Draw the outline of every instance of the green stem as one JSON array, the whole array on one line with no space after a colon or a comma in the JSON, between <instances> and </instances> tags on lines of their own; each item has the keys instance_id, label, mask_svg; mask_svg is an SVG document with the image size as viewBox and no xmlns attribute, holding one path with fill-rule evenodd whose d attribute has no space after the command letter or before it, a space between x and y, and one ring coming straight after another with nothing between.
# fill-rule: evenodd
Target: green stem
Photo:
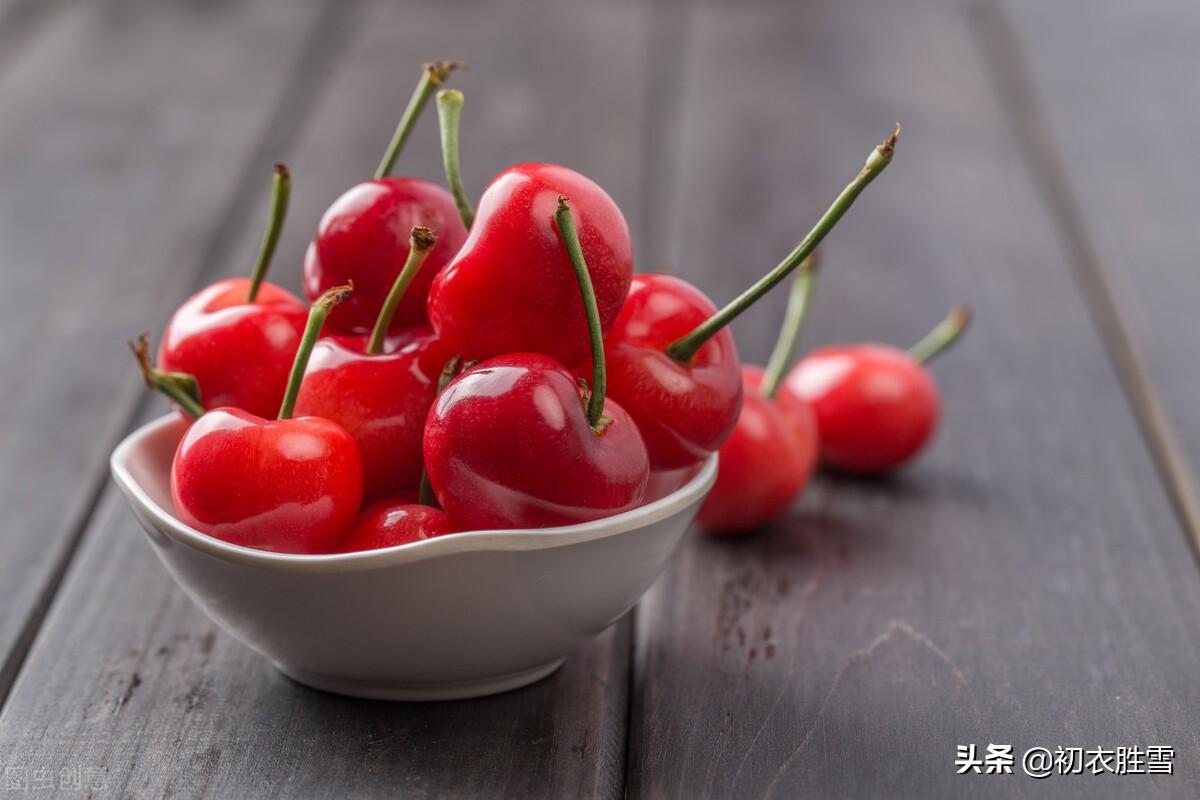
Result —
<instances>
[{"instance_id":1,"label":"green stem","mask_svg":"<svg viewBox=\"0 0 1200 800\"><path fill-rule=\"evenodd\" d=\"M353 291L353 283L328 289L315 300L310 309L308 320L294 359L285 393L277 419L284 420L291 418L302 381L313 348L329 314L336 305Z\"/></svg>"},{"instance_id":2,"label":"green stem","mask_svg":"<svg viewBox=\"0 0 1200 800\"><path fill-rule=\"evenodd\" d=\"M603 416L606 388L606 369L603 336L594 289L583 254L567 196L559 195L555 221L575 273L582 297L588 325L593 366L592 380L587 405L587 419L594 432L601 433L608 425Z\"/></svg>"},{"instance_id":3,"label":"green stem","mask_svg":"<svg viewBox=\"0 0 1200 800\"><path fill-rule=\"evenodd\" d=\"M272 197L267 228L264 233L248 293L246 303L254 302L265 277L277 245L287 213L291 187L290 173L284 164L277 162L274 166L274 174L272 188Z\"/></svg>"},{"instance_id":4,"label":"green stem","mask_svg":"<svg viewBox=\"0 0 1200 800\"><path fill-rule=\"evenodd\" d=\"M149 352L148 334L142 332L136 340L128 342L129 347L135 358L147 387L163 394L176 403L193 421L207 412L201 402L199 385L195 377L186 373L163 371L155 366Z\"/></svg>"},{"instance_id":5,"label":"green stem","mask_svg":"<svg viewBox=\"0 0 1200 800\"><path fill-rule=\"evenodd\" d=\"M416 226L410 232L409 251L406 261L391 288L379 313L369 338L366 350L370 354L382 354L391 321L399 304L436 242L436 238L429 228Z\"/></svg>"},{"instance_id":6,"label":"green stem","mask_svg":"<svg viewBox=\"0 0 1200 800\"><path fill-rule=\"evenodd\" d=\"M437 102L444 169L449 187L453 195L464 225L469 231L474 221L474 210L467 196L461 180L459 146L459 137L461 114L463 103L463 93L457 90L441 90L437 96Z\"/></svg>"},{"instance_id":7,"label":"green stem","mask_svg":"<svg viewBox=\"0 0 1200 800\"><path fill-rule=\"evenodd\" d=\"M462 370L464 365L460 356L455 356L446 362L439 376L435 397L441 394L446 387ZM423 469L420 477L418 502L423 505L437 507L437 501L427 472Z\"/></svg>"},{"instance_id":8,"label":"green stem","mask_svg":"<svg viewBox=\"0 0 1200 800\"><path fill-rule=\"evenodd\" d=\"M952 309L945 319L923 338L909 349L909 353L914 359L923 364L928 362L949 348L959 340L969 325L972 316L970 306L960 305Z\"/></svg>"},{"instance_id":9,"label":"green stem","mask_svg":"<svg viewBox=\"0 0 1200 800\"><path fill-rule=\"evenodd\" d=\"M799 267L793 282L783 323L775 345L768 362L759 388L762 395L769 399L775 396L780 384L784 373L791 364L792 357L808 314L812 294L816 280L816 274L819 264L819 251L814 251Z\"/></svg>"},{"instance_id":10,"label":"green stem","mask_svg":"<svg viewBox=\"0 0 1200 800\"><path fill-rule=\"evenodd\" d=\"M895 132L872 152L857 176L841 193L809 233L779 265L731 302L693 330L670 344L665 351L677 361L688 363L704 343L748 308L799 266L840 220L861 193L890 163L900 131L898 124Z\"/></svg>"},{"instance_id":11,"label":"green stem","mask_svg":"<svg viewBox=\"0 0 1200 800\"><path fill-rule=\"evenodd\" d=\"M373 176L377 179L387 177L391 172L407 139L436 88L442 85L454 69L466 66L462 62L452 61L438 61L424 65L421 79L415 89L393 135L386 152Z\"/></svg>"}]
</instances>

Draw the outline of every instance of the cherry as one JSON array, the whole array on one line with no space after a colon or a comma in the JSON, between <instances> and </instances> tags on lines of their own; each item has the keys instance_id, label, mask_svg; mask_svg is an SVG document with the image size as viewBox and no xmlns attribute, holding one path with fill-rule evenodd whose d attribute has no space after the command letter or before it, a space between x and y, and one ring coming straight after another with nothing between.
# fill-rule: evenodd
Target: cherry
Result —
<instances>
[{"instance_id":1,"label":"cherry","mask_svg":"<svg viewBox=\"0 0 1200 800\"><path fill-rule=\"evenodd\" d=\"M401 502L394 499L371 505L360 513L346 536L338 547L338 552L351 552L377 549L406 544L455 532L456 530L449 517L441 510L424 505Z\"/></svg>"},{"instance_id":2,"label":"cherry","mask_svg":"<svg viewBox=\"0 0 1200 800\"><path fill-rule=\"evenodd\" d=\"M541 353L516 353L495 357L465 371L445 388L430 410L424 442L426 468L437 499L456 524L465 529L534 528L584 522L635 508L643 498L649 472L645 447L634 423L620 405L605 398L605 360L597 301L567 199L560 196L554 220L583 299L594 362L590 391L583 389L566 366Z\"/></svg>"},{"instance_id":3,"label":"cherry","mask_svg":"<svg viewBox=\"0 0 1200 800\"><path fill-rule=\"evenodd\" d=\"M357 514L363 492L363 468L356 444L348 432L336 423L317 417L292 417L295 399L308 357L332 306L350 289L342 286L318 298L311 310L277 419L268 420L237 408L223 407L206 412L189 427L178 446L171 470L171 490L177 516L186 525L233 544L283 552L302 553L327 553L338 543Z\"/></svg>"},{"instance_id":4,"label":"cherry","mask_svg":"<svg viewBox=\"0 0 1200 800\"><path fill-rule=\"evenodd\" d=\"M436 332L448 349L470 360L517 352L541 353L566 364L574 364L588 354L588 320L578 301L578 291L553 222L559 195L568 195L579 221L579 236L597 302L600 324L604 331L610 330L625 300L633 270L632 241L623 215L609 196L590 179L565 167L540 162L510 166L493 180L482 195L470 234L455 259L437 275L429 295L428 316Z\"/></svg>"},{"instance_id":5,"label":"cherry","mask_svg":"<svg viewBox=\"0 0 1200 800\"><path fill-rule=\"evenodd\" d=\"M425 65L420 81L373 179L350 188L324 212L304 260L304 289L311 299L333 286L353 281L356 293L331 314L330 328L339 333L368 333L409 252L408 233L415 225L436 231L439 242L429 254L426 264L392 317L391 331L426 322L426 299L435 276L458 251L468 236L451 193L441 186L418 178L389 176L402 147L435 88L447 78L458 62L439 62Z\"/></svg>"},{"instance_id":6,"label":"cherry","mask_svg":"<svg viewBox=\"0 0 1200 800\"><path fill-rule=\"evenodd\" d=\"M735 427L742 396L742 379L733 339L726 326L799 266L838 222L860 194L891 161L899 132L899 125L894 133L873 151L857 176L842 192L809 233L779 265L719 311L703 294L682 280L664 275L645 275L635 278L625 305L606 341L611 395L627 409L642 431L654 470L673 470L692 464L719 448ZM590 366L585 362L577 367L577 374L585 373Z\"/></svg>"},{"instance_id":7,"label":"cherry","mask_svg":"<svg viewBox=\"0 0 1200 800\"><path fill-rule=\"evenodd\" d=\"M412 228L407 260L379 314L370 337L328 337L316 343L296 401L296 414L322 417L337 422L352 435L362 454L365 479L364 499L368 502L394 496L402 490L416 490L422 469L422 443L424 423L434 399L437 378L449 356L428 327L407 329L402 336L393 336L391 349L385 339L393 313L414 281L429 253L435 248L435 238L427 228Z\"/></svg>"},{"instance_id":8,"label":"cherry","mask_svg":"<svg viewBox=\"0 0 1200 800\"><path fill-rule=\"evenodd\" d=\"M932 376L924 364L957 341L970 321L969 309L960 306L909 352L878 344L859 344L825 347L808 354L787 374L786 385L792 393L811 404L817 418L822 463L835 468L858 473L880 473L896 468L915 456L934 434L939 414L939 394Z\"/></svg>"},{"instance_id":9,"label":"cherry","mask_svg":"<svg viewBox=\"0 0 1200 800\"><path fill-rule=\"evenodd\" d=\"M263 281L285 219L291 180L285 165L276 163L270 216L252 278L235 278L218 281L193 295L179 307L168 323L161 339L158 360L163 371L192 374L203 388L205 402L209 407L233 406L263 417L275 413L282 399L290 366L304 327L308 309L301 300L279 286Z\"/></svg>"},{"instance_id":10,"label":"cherry","mask_svg":"<svg viewBox=\"0 0 1200 800\"><path fill-rule=\"evenodd\" d=\"M627 299L605 343L609 391L634 418L646 444L653 470L673 470L695 464L716 450L733 429L742 396L739 362L733 337L725 328L706 341L686 364L676 360L665 352L670 344L718 312L716 307L696 288L681 279L665 274L643 274L634 276ZM576 375L589 375L592 365L589 359L576 366Z\"/></svg>"},{"instance_id":11,"label":"cherry","mask_svg":"<svg viewBox=\"0 0 1200 800\"><path fill-rule=\"evenodd\" d=\"M779 384L802 327L812 290L816 253L797 273L779 338L766 370L750 365L742 367L744 398L735 428L719 451L718 476L698 515L698 523L710 533L726 535L740 534L755 530L786 511L807 484L817 462L818 440L816 419L809 405Z\"/></svg>"}]
</instances>

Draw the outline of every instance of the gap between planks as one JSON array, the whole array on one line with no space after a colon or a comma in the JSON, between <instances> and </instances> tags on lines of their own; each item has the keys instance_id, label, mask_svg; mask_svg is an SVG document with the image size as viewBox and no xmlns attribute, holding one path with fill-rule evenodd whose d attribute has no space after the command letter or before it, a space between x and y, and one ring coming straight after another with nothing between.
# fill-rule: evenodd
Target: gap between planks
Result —
<instances>
[{"instance_id":1,"label":"gap between planks","mask_svg":"<svg viewBox=\"0 0 1200 800\"><path fill-rule=\"evenodd\" d=\"M359 7L360 1L324 0L303 47L262 133L250 151L246 164L262 163L286 149L296 135L320 94L319 88L332 74L331 66L345 51ZM4 709L9 696L108 485L108 470L106 461L98 467L69 523L69 533L10 652L0 666L0 714ZM207 240L192 287L199 287L227 257L233 235L243 222L260 189L260 175L246 168L235 185L225 212L218 220ZM131 380L128 389L117 398L116 406L130 408L126 415L117 414L120 423L104 433L112 448L132 428L145 406L147 395L141 385ZM14 16L25 4L22 0L2 21Z\"/></svg>"},{"instance_id":2,"label":"gap between planks","mask_svg":"<svg viewBox=\"0 0 1200 800\"><path fill-rule=\"evenodd\" d=\"M1065 253L1139 426L1195 559L1200 566L1200 502L1195 475L1179 443L1179 438L1147 371L1144 359L1119 304L1104 275L1101 256L1088 233L1080 205L1073 190L1071 178L1023 56L1018 35L1004 11L995 2L979 2L966 7L967 19L979 43L1002 107L1011 115L1016 139L1027 157L1033 184L1042 195L1065 246Z\"/></svg>"}]
</instances>

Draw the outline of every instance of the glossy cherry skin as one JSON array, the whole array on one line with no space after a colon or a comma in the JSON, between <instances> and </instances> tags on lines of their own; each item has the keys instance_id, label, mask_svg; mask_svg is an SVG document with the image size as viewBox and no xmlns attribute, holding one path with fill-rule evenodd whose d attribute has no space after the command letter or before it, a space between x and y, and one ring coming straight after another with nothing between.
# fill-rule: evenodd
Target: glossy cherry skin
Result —
<instances>
[{"instance_id":1,"label":"glossy cherry skin","mask_svg":"<svg viewBox=\"0 0 1200 800\"><path fill-rule=\"evenodd\" d=\"M447 386L431 408L425 432L424 449L426 469L439 503L462 530L536 528L585 522L632 509L642 501L648 476L648 462L645 448L635 424L618 404L608 400L603 413L614 421L599 435L588 425L577 380L563 365L543 355L523 353L496 357L467 370Z\"/></svg>"},{"instance_id":2,"label":"glossy cherry skin","mask_svg":"<svg viewBox=\"0 0 1200 800\"><path fill-rule=\"evenodd\" d=\"M449 191L426 180L398 177L371 180L356 185L339 197L325 212L305 256L303 275L305 293L313 300L327 289L353 281L355 291L330 314L327 330L343 333L369 333L388 293L408 257L411 228L422 225L434 231L438 240L404 295L390 323L389 331L426 322L426 299L435 276L459 250L468 235Z\"/></svg>"},{"instance_id":3,"label":"glossy cherry skin","mask_svg":"<svg viewBox=\"0 0 1200 800\"><path fill-rule=\"evenodd\" d=\"M245 302L251 282L248 278L232 278L217 282L195 294L178 308L164 330L158 354L158 366L165 371L190 373L198 380L204 405L209 408L232 406L262 417L273 417L279 411L290 371L308 315L308 306L293 294L269 282L263 282L254 303Z\"/></svg>"},{"instance_id":4,"label":"glossy cherry skin","mask_svg":"<svg viewBox=\"0 0 1200 800\"><path fill-rule=\"evenodd\" d=\"M377 549L406 544L455 532L455 528L446 514L441 510L428 506L391 499L370 506L361 512L348 533L338 547L338 552L352 552Z\"/></svg>"},{"instance_id":5,"label":"glossy cherry skin","mask_svg":"<svg viewBox=\"0 0 1200 800\"><path fill-rule=\"evenodd\" d=\"M597 301L602 329L607 331L617 317L628 290L633 270L632 242L623 215L609 196L596 184L576 171L550 164L522 164L508 168L493 180L482 196L469 237L455 259L436 278L429 296L429 320L448 349L470 360L517 352L537 352L571 365L589 353L589 334L578 283L554 222L560 194L568 196Z\"/></svg>"},{"instance_id":6,"label":"glossy cherry skin","mask_svg":"<svg viewBox=\"0 0 1200 800\"><path fill-rule=\"evenodd\" d=\"M732 335L724 328L702 346L689 364L681 364L666 354L666 347L717 311L711 301L692 285L676 277L660 274L642 274L633 278L628 297L605 344L609 395L628 411L640 429L654 470L672 470L695 464L719 448L734 428L742 396L740 365ZM591 374L590 358L576 367L576 375L586 378Z\"/></svg>"},{"instance_id":7,"label":"glossy cherry skin","mask_svg":"<svg viewBox=\"0 0 1200 800\"><path fill-rule=\"evenodd\" d=\"M740 534L755 530L786 511L809 481L817 461L818 439L816 420L811 408L782 385L770 400L759 392L764 370L749 364L743 368L744 395L741 409L734 431L719 450L718 477L698 515L698 524L711 533L725 535Z\"/></svg>"},{"instance_id":8,"label":"glossy cherry skin","mask_svg":"<svg viewBox=\"0 0 1200 800\"><path fill-rule=\"evenodd\" d=\"M327 553L339 543L357 514L362 499L362 464L353 438L335 422L315 417L300 417L284 420L267 420L236 408L219 408L206 413L191 425L178 445L171 470L171 490L178 519L200 531L233 544L288 553Z\"/></svg>"},{"instance_id":9,"label":"glossy cherry skin","mask_svg":"<svg viewBox=\"0 0 1200 800\"><path fill-rule=\"evenodd\" d=\"M295 414L331 419L347 430L357 443L364 463L364 500L369 503L417 488L423 464L422 449L424 423L435 396L438 377L449 356L427 326L394 338L396 349L382 354L366 354L366 337L336 337L319 340L315 345L296 401Z\"/></svg>"},{"instance_id":10,"label":"glossy cherry skin","mask_svg":"<svg viewBox=\"0 0 1200 800\"><path fill-rule=\"evenodd\" d=\"M812 406L817 419L822 462L837 469L863 473L885 472L906 462L922 449L936 429L939 413L939 393L930 371L904 351L883 345L857 344L822 348L811 353L793 367L786 379L786 388Z\"/></svg>"}]
</instances>

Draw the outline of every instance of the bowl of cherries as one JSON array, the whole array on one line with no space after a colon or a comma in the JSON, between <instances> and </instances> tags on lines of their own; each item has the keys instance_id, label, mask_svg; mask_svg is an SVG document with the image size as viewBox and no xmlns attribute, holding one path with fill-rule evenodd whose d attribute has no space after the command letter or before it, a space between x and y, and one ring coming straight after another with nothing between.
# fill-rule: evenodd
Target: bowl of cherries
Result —
<instances>
[{"instance_id":1,"label":"bowl of cherries","mask_svg":"<svg viewBox=\"0 0 1200 800\"><path fill-rule=\"evenodd\" d=\"M173 401L173 412L133 432L111 455L112 472L157 553L184 591L217 623L302 684L349 695L402 700L471 697L515 688L550 674L579 642L602 631L634 606L665 566L717 479L718 451L735 430L747 389L728 323L803 264L864 188L891 162L895 135L873 150L862 170L792 253L723 309L686 281L666 274L635 274L631 236L620 209L595 181L565 166L528 162L503 169L472 205L459 179L457 132L463 95L439 88L455 65L444 61L427 66L375 177L346 190L324 213L304 259L302 280L308 302L264 279L286 215L291 177L277 164L268 226L251 277L221 280L181 304L162 333L156 358L145 335L131 345L145 383ZM410 129L436 93L448 187L390 174Z\"/></svg>"}]
</instances>

